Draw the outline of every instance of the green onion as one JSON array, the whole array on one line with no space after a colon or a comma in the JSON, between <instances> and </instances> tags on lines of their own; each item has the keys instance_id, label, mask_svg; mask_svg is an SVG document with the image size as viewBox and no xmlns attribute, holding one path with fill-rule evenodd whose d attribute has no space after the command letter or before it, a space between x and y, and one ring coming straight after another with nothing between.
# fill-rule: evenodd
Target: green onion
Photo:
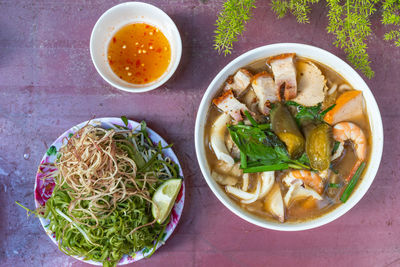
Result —
<instances>
[{"instance_id":1,"label":"green onion","mask_svg":"<svg viewBox=\"0 0 400 267\"><path fill-rule=\"evenodd\" d=\"M305 169L303 167L296 164L290 163L288 163L288 167L293 169L297 169L300 170Z\"/></svg>"},{"instance_id":2,"label":"green onion","mask_svg":"<svg viewBox=\"0 0 400 267\"><path fill-rule=\"evenodd\" d=\"M334 154L336 152L340 145L340 142L339 141L335 141L334 146L332 150L332 154Z\"/></svg>"},{"instance_id":3,"label":"green onion","mask_svg":"<svg viewBox=\"0 0 400 267\"><path fill-rule=\"evenodd\" d=\"M286 163L278 163L280 164L269 165L253 167L251 167L243 169L243 172L246 173L253 173L271 171L288 169L289 167L290 166Z\"/></svg>"},{"instance_id":4,"label":"green onion","mask_svg":"<svg viewBox=\"0 0 400 267\"><path fill-rule=\"evenodd\" d=\"M263 124L259 124L258 127L259 128L262 130L267 130L271 128L271 124L267 123Z\"/></svg>"},{"instance_id":5,"label":"green onion","mask_svg":"<svg viewBox=\"0 0 400 267\"><path fill-rule=\"evenodd\" d=\"M340 186L340 184L336 183L330 183L328 186L328 187L333 188L339 188Z\"/></svg>"},{"instance_id":6,"label":"green onion","mask_svg":"<svg viewBox=\"0 0 400 267\"><path fill-rule=\"evenodd\" d=\"M364 163L363 161L352 178L344 191L340 199L344 204L348 199L354 188L364 169L366 165L365 161Z\"/></svg>"},{"instance_id":7,"label":"green onion","mask_svg":"<svg viewBox=\"0 0 400 267\"><path fill-rule=\"evenodd\" d=\"M291 163L289 163L290 167L297 169L310 169L310 167L302 163L297 160L290 160ZM294 167L291 166L296 166Z\"/></svg>"},{"instance_id":8,"label":"green onion","mask_svg":"<svg viewBox=\"0 0 400 267\"><path fill-rule=\"evenodd\" d=\"M323 120L323 118L326 114L327 113L331 110L337 105L335 104L332 105L320 113L321 120L322 118Z\"/></svg>"},{"instance_id":9,"label":"green onion","mask_svg":"<svg viewBox=\"0 0 400 267\"><path fill-rule=\"evenodd\" d=\"M246 154L241 151L240 150L241 164L241 168L247 168L247 158Z\"/></svg>"},{"instance_id":10,"label":"green onion","mask_svg":"<svg viewBox=\"0 0 400 267\"><path fill-rule=\"evenodd\" d=\"M163 234L166 228L166 227L170 220L170 215L164 224L164 226L157 239L152 248L152 252L144 257L149 258L153 255L157 248L157 246L160 241L163 237L164 234Z\"/></svg>"},{"instance_id":11,"label":"green onion","mask_svg":"<svg viewBox=\"0 0 400 267\"><path fill-rule=\"evenodd\" d=\"M245 115L253 126L256 127L258 124L255 120L246 109L244 112Z\"/></svg>"}]
</instances>

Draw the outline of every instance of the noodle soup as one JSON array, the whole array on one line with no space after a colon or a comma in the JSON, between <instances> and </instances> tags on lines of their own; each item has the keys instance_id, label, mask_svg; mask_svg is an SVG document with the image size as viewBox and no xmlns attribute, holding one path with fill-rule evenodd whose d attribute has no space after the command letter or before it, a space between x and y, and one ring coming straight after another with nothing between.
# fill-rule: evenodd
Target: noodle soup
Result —
<instances>
[{"instance_id":1,"label":"noodle soup","mask_svg":"<svg viewBox=\"0 0 400 267\"><path fill-rule=\"evenodd\" d=\"M247 211L261 218L282 222L302 222L319 217L331 211L348 200L357 184L362 180L362 175L369 158L372 141L363 93L355 89L335 71L318 62L292 54L282 54L254 62L240 69L227 79L215 96L209 109L205 129L205 148L207 161L213 178L230 198Z\"/></svg>"}]
</instances>

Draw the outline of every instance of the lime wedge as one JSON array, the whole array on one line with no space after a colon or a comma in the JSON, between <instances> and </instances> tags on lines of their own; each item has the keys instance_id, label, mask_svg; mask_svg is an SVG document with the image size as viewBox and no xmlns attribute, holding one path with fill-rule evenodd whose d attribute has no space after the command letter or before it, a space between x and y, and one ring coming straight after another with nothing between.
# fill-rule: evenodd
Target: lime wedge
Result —
<instances>
[{"instance_id":1,"label":"lime wedge","mask_svg":"<svg viewBox=\"0 0 400 267\"><path fill-rule=\"evenodd\" d=\"M152 208L152 214L154 218L156 218L158 223L163 223L170 213L181 187L182 181L181 179L172 179L168 180L158 187L152 198L153 203Z\"/></svg>"}]
</instances>

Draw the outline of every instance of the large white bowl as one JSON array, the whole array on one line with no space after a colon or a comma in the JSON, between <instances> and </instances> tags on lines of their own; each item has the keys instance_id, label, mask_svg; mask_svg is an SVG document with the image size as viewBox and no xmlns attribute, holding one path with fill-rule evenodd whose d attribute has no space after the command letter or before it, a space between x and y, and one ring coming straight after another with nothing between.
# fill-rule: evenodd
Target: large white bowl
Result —
<instances>
[{"instance_id":1,"label":"large white bowl","mask_svg":"<svg viewBox=\"0 0 400 267\"><path fill-rule=\"evenodd\" d=\"M198 110L195 128L195 144L197 157L201 170L206 181L213 192L222 203L234 213L243 219L258 226L275 230L288 231L294 231L310 229L324 225L338 218L347 212L358 203L367 191L373 181L378 170L381 159L383 147L383 130L381 116L375 99L367 85L354 69L342 60L334 55L322 49L308 45L292 43L279 43L260 47L245 53L234 60L221 70L208 87L203 97ZM226 194L211 176L209 166L206 159L204 136L205 126L209 108L212 100L228 76L234 74L238 69L251 63L257 60L284 53L294 53L300 56L312 59L322 63L336 71L341 75L356 89L362 91L366 102L366 108L369 118L372 135L372 145L370 161L359 184L346 203L342 204L332 211L322 216L312 220L296 223L283 223L268 221L245 211L230 198Z\"/></svg>"},{"instance_id":2,"label":"large white bowl","mask_svg":"<svg viewBox=\"0 0 400 267\"><path fill-rule=\"evenodd\" d=\"M170 78L178 67L181 58L182 50L182 44L180 35L176 26L170 17L160 9L152 5L140 2L127 2L115 6L106 11L98 20L93 29L90 40L90 52L93 63L100 76L111 85L121 90L135 93L146 92L158 88ZM121 79L114 73L109 65L107 58L107 51L109 42L116 32L123 26L140 22L150 24L160 29L169 41L171 48L171 60L167 69L163 75L151 83L143 84L135 84L129 83Z\"/></svg>"}]
</instances>

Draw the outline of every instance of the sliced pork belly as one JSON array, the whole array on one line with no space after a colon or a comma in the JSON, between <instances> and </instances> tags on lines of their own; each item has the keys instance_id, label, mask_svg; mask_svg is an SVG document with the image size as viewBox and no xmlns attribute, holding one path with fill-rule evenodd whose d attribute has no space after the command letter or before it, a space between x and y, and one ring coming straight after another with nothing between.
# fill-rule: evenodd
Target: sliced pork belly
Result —
<instances>
[{"instance_id":1,"label":"sliced pork belly","mask_svg":"<svg viewBox=\"0 0 400 267\"><path fill-rule=\"evenodd\" d=\"M236 99L234 95L232 90L227 90L229 91L224 92L220 97L213 99L213 103L220 109L231 116L234 120L238 121L242 121L243 120L242 113L246 110L248 110L247 106Z\"/></svg>"},{"instance_id":2,"label":"sliced pork belly","mask_svg":"<svg viewBox=\"0 0 400 267\"><path fill-rule=\"evenodd\" d=\"M271 67L274 75L276 85L278 88L278 96L279 100L288 100L296 97L297 93L296 68L294 63L294 59L295 53L290 53L288 54L283 54L269 58L267 62Z\"/></svg>"},{"instance_id":3,"label":"sliced pork belly","mask_svg":"<svg viewBox=\"0 0 400 267\"><path fill-rule=\"evenodd\" d=\"M258 99L258 103L259 111L264 114L269 114L270 109L269 104L273 102L278 101L278 89L272 76L272 75L266 72L262 72L255 75L252 80L251 84L254 91Z\"/></svg>"},{"instance_id":4,"label":"sliced pork belly","mask_svg":"<svg viewBox=\"0 0 400 267\"><path fill-rule=\"evenodd\" d=\"M250 84L251 78L252 78L252 74L248 71L245 69L241 69L237 71L237 72L232 78L227 80L225 88L226 91L231 90L235 93L236 96L239 96L243 94L246 90Z\"/></svg>"}]
</instances>

